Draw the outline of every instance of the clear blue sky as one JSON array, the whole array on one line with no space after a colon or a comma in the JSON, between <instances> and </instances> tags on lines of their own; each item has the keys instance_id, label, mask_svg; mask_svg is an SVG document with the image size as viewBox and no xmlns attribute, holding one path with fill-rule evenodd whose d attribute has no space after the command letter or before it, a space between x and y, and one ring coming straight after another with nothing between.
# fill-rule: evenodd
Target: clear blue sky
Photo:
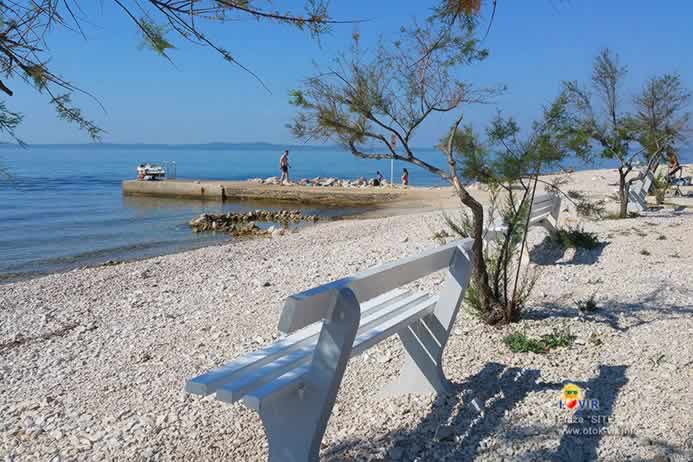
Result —
<instances>
[{"instance_id":1,"label":"clear blue sky","mask_svg":"<svg viewBox=\"0 0 693 462\"><path fill-rule=\"evenodd\" d=\"M261 76L273 94L269 94L245 72L225 62L211 51L176 39L177 49L171 52L175 66L147 50L139 49L140 39L133 24L108 0L101 2L84 1L88 22L85 26L88 40L72 32L56 31L49 36L55 71L96 95L106 109L105 113L88 98L77 99L85 112L108 131L103 141L118 143L199 143L217 141L238 142L265 141L279 143L295 143L285 126L295 110L288 104L288 92L314 71L314 63L327 63L337 50L346 49L355 26L367 45L379 36L393 37L400 25L415 17L423 18L433 1L419 0L333 0L331 13L336 19L367 18L364 24L337 26L318 43L306 34L286 26L262 24L249 20L211 27L209 34L226 46L239 60ZM656 3L649 0L500 0L491 32L484 44L491 51L488 60L467 70L468 80L479 85L506 84L509 91L493 105L466 110L467 121L481 127L499 108L526 125L539 113L541 107L558 93L561 79L588 79L592 59L602 47L613 48L630 68L629 96L633 94L647 77L666 72L678 71L689 88L693 88L693 62L690 58L693 29L689 26L693 11L693 2L677 1ZM18 134L29 143L88 143L87 135L55 117L45 98L21 83L14 82L15 96L5 99L9 107L26 115ZM421 146L434 144L448 122L442 118L422 126L414 141ZM276 8L302 10L302 0L277 0Z\"/></svg>"}]
</instances>

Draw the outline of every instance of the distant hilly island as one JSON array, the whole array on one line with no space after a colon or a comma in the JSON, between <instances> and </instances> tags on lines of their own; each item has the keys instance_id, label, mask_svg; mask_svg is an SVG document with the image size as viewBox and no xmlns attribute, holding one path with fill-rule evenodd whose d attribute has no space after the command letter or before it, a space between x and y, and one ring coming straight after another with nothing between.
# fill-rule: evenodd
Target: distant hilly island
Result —
<instances>
[{"instance_id":1,"label":"distant hilly island","mask_svg":"<svg viewBox=\"0 0 693 462\"><path fill-rule=\"evenodd\" d=\"M282 151L286 149L297 151L328 150L331 151L345 151L343 147L335 144L312 145L308 144L278 144L263 142L235 143L218 142L210 142L212 143L190 144L158 144L136 143L94 143L72 144L28 144L27 149L78 149L101 150L121 149L136 150L211 150L228 151L241 150L245 151L252 150L273 150ZM0 142L0 149L15 148L19 147L17 143ZM416 149L432 149L419 147Z\"/></svg>"},{"instance_id":2,"label":"distant hilly island","mask_svg":"<svg viewBox=\"0 0 693 462\"><path fill-rule=\"evenodd\" d=\"M159 144L137 143L94 143L72 144L28 144L26 148L33 149L41 149L60 148L100 150L117 149L148 150L159 150L164 149L171 150L175 150L179 149L184 150L192 149L215 150L265 150L272 149L281 150L285 149L294 150L315 150L319 149L339 150L343 149L337 145L315 145L277 144L262 142L241 143L211 142L212 143L190 144ZM19 146L18 144L4 142L0 144L0 149L5 148L15 148Z\"/></svg>"}]
</instances>

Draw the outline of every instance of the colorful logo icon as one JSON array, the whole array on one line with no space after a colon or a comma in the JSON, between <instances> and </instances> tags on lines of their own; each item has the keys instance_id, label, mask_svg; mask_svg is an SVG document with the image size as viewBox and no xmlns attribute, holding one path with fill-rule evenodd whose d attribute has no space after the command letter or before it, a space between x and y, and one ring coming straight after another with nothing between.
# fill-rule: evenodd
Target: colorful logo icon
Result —
<instances>
[{"instance_id":1,"label":"colorful logo icon","mask_svg":"<svg viewBox=\"0 0 693 462\"><path fill-rule=\"evenodd\" d=\"M574 384L570 383L564 386L561 392L561 396L559 406L562 409L575 410L577 409L582 410L589 409L594 410L599 409L599 400L595 399L587 400L585 390Z\"/></svg>"},{"instance_id":2,"label":"colorful logo icon","mask_svg":"<svg viewBox=\"0 0 693 462\"><path fill-rule=\"evenodd\" d=\"M564 386L562 390L561 395L560 408L566 408L572 410L578 407L579 402L584 399L584 394L582 389L576 385L568 383Z\"/></svg>"}]
</instances>

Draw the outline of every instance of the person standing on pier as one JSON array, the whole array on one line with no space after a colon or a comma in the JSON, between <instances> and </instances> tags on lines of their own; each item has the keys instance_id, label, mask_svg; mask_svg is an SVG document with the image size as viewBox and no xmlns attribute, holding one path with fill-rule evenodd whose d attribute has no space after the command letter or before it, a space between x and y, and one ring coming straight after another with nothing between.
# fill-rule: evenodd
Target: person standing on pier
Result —
<instances>
[{"instance_id":1,"label":"person standing on pier","mask_svg":"<svg viewBox=\"0 0 693 462\"><path fill-rule=\"evenodd\" d=\"M286 178L286 182L290 184L290 181L288 172L289 166L288 159L289 151L285 150L281 157L279 162L280 164L281 175L279 183L281 185L285 184L283 183Z\"/></svg>"}]
</instances>

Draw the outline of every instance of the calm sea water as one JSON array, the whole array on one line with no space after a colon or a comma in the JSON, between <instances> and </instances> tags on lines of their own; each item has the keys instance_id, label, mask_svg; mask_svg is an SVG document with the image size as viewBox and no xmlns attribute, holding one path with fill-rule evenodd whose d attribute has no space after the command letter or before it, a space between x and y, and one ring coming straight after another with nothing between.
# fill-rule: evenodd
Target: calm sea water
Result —
<instances>
[{"instance_id":1,"label":"calm sea water","mask_svg":"<svg viewBox=\"0 0 693 462\"><path fill-rule=\"evenodd\" d=\"M0 165L10 171L13 177L10 182L0 179L0 281L100 263L110 260L124 260L174 252L230 240L228 236L221 234L193 234L187 224L191 218L205 212L244 211L268 206L250 203L228 203L123 197L121 193L121 181L135 177L135 167L142 162L176 161L178 178L238 180L276 175L280 149L199 148L31 147L27 149L4 147L0 150ZM378 169L389 178L390 162L358 159L332 148L292 150L290 160L292 178L331 176L345 178L372 177ZM409 168L411 185L440 185L438 178L418 168ZM349 215L360 210L302 209L306 212L327 215ZM439 165L443 164L441 154L427 149L422 156ZM395 162L395 181L399 178L403 166Z\"/></svg>"},{"instance_id":2,"label":"calm sea water","mask_svg":"<svg viewBox=\"0 0 693 462\"><path fill-rule=\"evenodd\" d=\"M279 149L162 149L63 147L30 147L26 149L5 147L0 150L0 165L13 174L10 182L0 179L0 280L69 269L114 260L131 259L174 252L230 240L225 234L193 234L187 224L191 218L204 212L243 211L267 207L266 203L225 203L168 199L123 197L121 193L121 180L134 178L136 165L148 161L176 161L178 178L237 180L278 175ZM290 157L292 178L323 176L336 176L346 178L373 177L377 169L388 175L390 163L355 159L347 153L329 149L292 150ZM303 208L306 214L347 215L360 211L353 209L325 209ZM412 184L434 184L438 179L423 172L410 169Z\"/></svg>"}]
</instances>

